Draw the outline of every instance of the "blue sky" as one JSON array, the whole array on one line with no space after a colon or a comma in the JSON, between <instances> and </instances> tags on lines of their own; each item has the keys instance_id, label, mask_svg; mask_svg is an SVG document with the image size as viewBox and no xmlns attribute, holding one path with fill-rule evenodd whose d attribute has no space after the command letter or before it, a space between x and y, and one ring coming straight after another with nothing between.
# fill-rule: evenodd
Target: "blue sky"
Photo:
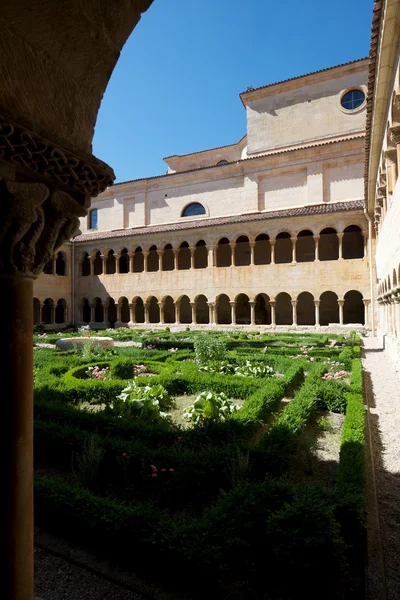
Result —
<instances>
[{"instance_id":1,"label":"blue sky","mask_svg":"<svg viewBox=\"0 0 400 600\"><path fill-rule=\"evenodd\" d=\"M238 141L245 134L245 111L237 95L249 85L256 87L367 56L369 51L372 10L372 0L282 0L278 2L270 0L154 0L153 4L143 16L124 47L108 86L100 108L93 145L94 154L111 165L116 173L116 182L164 173L167 167L162 159L166 156L189 153Z\"/></svg>"}]
</instances>

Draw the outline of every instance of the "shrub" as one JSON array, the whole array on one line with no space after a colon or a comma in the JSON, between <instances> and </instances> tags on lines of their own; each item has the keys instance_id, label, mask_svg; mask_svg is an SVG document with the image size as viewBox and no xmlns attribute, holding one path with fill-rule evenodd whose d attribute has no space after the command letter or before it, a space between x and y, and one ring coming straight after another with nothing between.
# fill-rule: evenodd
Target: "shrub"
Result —
<instances>
[{"instance_id":1,"label":"shrub","mask_svg":"<svg viewBox=\"0 0 400 600\"><path fill-rule=\"evenodd\" d=\"M196 360L199 365L203 365L215 361L221 361L225 358L227 351L226 341L221 337L215 337L207 335L199 335L195 340L194 345Z\"/></svg>"},{"instance_id":2,"label":"shrub","mask_svg":"<svg viewBox=\"0 0 400 600\"><path fill-rule=\"evenodd\" d=\"M317 395L317 409L327 410L338 413L344 413L346 408L346 393L348 390L348 386L339 380L331 379L322 381L317 385L315 386Z\"/></svg>"},{"instance_id":3,"label":"shrub","mask_svg":"<svg viewBox=\"0 0 400 600\"><path fill-rule=\"evenodd\" d=\"M235 368L235 375L239 376L260 378L273 376L274 372L273 368L264 364L260 364L254 363L249 360L247 360L245 364Z\"/></svg>"},{"instance_id":4,"label":"shrub","mask_svg":"<svg viewBox=\"0 0 400 600\"><path fill-rule=\"evenodd\" d=\"M82 452L73 454L72 459L72 466L74 475L78 482L87 487L92 488L96 480L102 459L104 458L105 451L99 441L98 436L92 435L84 441Z\"/></svg>"},{"instance_id":5,"label":"shrub","mask_svg":"<svg viewBox=\"0 0 400 600\"><path fill-rule=\"evenodd\" d=\"M108 409L115 416L128 418L138 416L151 420L157 420L161 416L165 416L160 412L160 408L164 410L172 405L172 401L167 391L162 385L148 386L138 386L135 379L122 390L121 394L116 397L114 401L109 404Z\"/></svg>"},{"instance_id":6,"label":"shrub","mask_svg":"<svg viewBox=\"0 0 400 600\"><path fill-rule=\"evenodd\" d=\"M215 421L224 420L233 413L238 410L239 407L223 393L216 393L212 391L205 391L198 395L193 404L189 406L184 414L185 418L195 423L201 423L209 421Z\"/></svg>"}]
</instances>

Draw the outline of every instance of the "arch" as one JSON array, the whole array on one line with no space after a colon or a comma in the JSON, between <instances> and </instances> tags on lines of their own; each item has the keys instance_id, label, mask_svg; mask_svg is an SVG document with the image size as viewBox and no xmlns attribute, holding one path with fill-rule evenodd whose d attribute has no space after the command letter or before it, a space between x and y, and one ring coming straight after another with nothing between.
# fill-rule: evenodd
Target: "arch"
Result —
<instances>
[{"instance_id":1,"label":"arch","mask_svg":"<svg viewBox=\"0 0 400 600\"><path fill-rule=\"evenodd\" d=\"M130 260L128 250L127 248L123 248L120 255L119 259L119 273L121 274L125 274L130 272Z\"/></svg>"},{"instance_id":2,"label":"arch","mask_svg":"<svg viewBox=\"0 0 400 600\"><path fill-rule=\"evenodd\" d=\"M276 325L292 325L293 321L293 310L291 302L291 296L285 292L281 292L276 296L275 317Z\"/></svg>"},{"instance_id":3,"label":"arch","mask_svg":"<svg viewBox=\"0 0 400 600\"><path fill-rule=\"evenodd\" d=\"M85 323L90 323L91 319L91 309L88 298L83 298L82 301L82 321Z\"/></svg>"},{"instance_id":4,"label":"arch","mask_svg":"<svg viewBox=\"0 0 400 600\"><path fill-rule=\"evenodd\" d=\"M303 230L298 233L297 237L296 246L296 262L311 262L315 260L315 241L313 236L313 232L309 230Z\"/></svg>"},{"instance_id":5,"label":"arch","mask_svg":"<svg viewBox=\"0 0 400 600\"><path fill-rule=\"evenodd\" d=\"M120 308L120 321L123 323L128 323L130 320L129 300L125 297L122 297L118 299L118 304Z\"/></svg>"},{"instance_id":6,"label":"arch","mask_svg":"<svg viewBox=\"0 0 400 600\"><path fill-rule=\"evenodd\" d=\"M197 269L207 268L208 264L208 251L204 240L201 240L196 243L194 255L194 268Z\"/></svg>"},{"instance_id":7,"label":"arch","mask_svg":"<svg viewBox=\"0 0 400 600\"><path fill-rule=\"evenodd\" d=\"M90 262L89 255L86 251L83 256L83 259L81 265L81 272L82 276L89 276L90 274Z\"/></svg>"},{"instance_id":8,"label":"arch","mask_svg":"<svg viewBox=\"0 0 400 600\"><path fill-rule=\"evenodd\" d=\"M39 299L35 297L34 299L33 297L33 321L35 325L40 324L41 320L41 316L40 303Z\"/></svg>"},{"instance_id":9,"label":"arch","mask_svg":"<svg viewBox=\"0 0 400 600\"><path fill-rule=\"evenodd\" d=\"M135 249L133 259L133 271L134 273L143 272L144 270L144 257L143 252L141 247L140 246Z\"/></svg>"},{"instance_id":10,"label":"arch","mask_svg":"<svg viewBox=\"0 0 400 600\"><path fill-rule=\"evenodd\" d=\"M344 229L343 237L342 242L342 255L343 259L350 259L363 258L364 254L364 238L360 227L356 225L350 225Z\"/></svg>"},{"instance_id":11,"label":"arch","mask_svg":"<svg viewBox=\"0 0 400 600\"><path fill-rule=\"evenodd\" d=\"M135 322L138 323L144 323L145 321L145 309L143 299L140 297L136 297L133 301L135 313Z\"/></svg>"},{"instance_id":12,"label":"arch","mask_svg":"<svg viewBox=\"0 0 400 600\"><path fill-rule=\"evenodd\" d=\"M97 251L95 255L93 269L94 275L101 275L103 272L103 262L101 256L101 252Z\"/></svg>"},{"instance_id":13,"label":"arch","mask_svg":"<svg viewBox=\"0 0 400 600\"><path fill-rule=\"evenodd\" d=\"M229 297L225 294L221 294L217 299L216 303L217 321L218 324L232 324L231 314L231 310L230 301Z\"/></svg>"},{"instance_id":14,"label":"arch","mask_svg":"<svg viewBox=\"0 0 400 600\"><path fill-rule=\"evenodd\" d=\"M113 250L111 249L110 249L107 255L106 262L106 274L115 274L116 272L116 257Z\"/></svg>"},{"instance_id":15,"label":"arch","mask_svg":"<svg viewBox=\"0 0 400 600\"><path fill-rule=\"evenodd\" d=\"M98 323L102 323L104 320L104 309L103 304L101 299L97 297L93 301L94 311L94 315L95 317L94 322Z\"/></svg>"},{"instance_id":16,"label":"arch","mask_svg":"<svg viewBox=\"0 0 400 600\"><path fill-rule=\"evenodd\" d=\"M48 275L52 275L53 273L53 261L51 260L44 265L43 269L43 273Z\"/></svg>"},{"instance_id":17,"label":"arch","mask_svg":"<svg viewBox=\"0 0 400 600\"><path fill-rule=\"evenodd\" d=\"M159 323L160 321L160 309L158 303L158 301L156 297L152 296L148 301L148 319L150 323Z\"/></svg>"},{"instance_id":18,"label":"arch","mask_svg":"<svg viewBox=\"0 0 400 600\"><path fill-rule=\"evenodd\" d=\"M191 251L190 251L188 242L184 241L180 245L178 253L178 268L179 270L183 270L190 269L191 267Z\"/></svg>"},{"instance_id":19,"label":"arch","mask_svg":"<svg viewBox=\"0 0 400 600\"><path fill-rule=\"evenodd\" d=\"M334 260L338 260L339 256L339 241L336 230L329 227L324 229L320 232L319 247L319 260L322 261Z\"/></svg>"},{"instance_id":20,"label":"arch","mask_svg":"<svg viewBox=\"0 0 400 600\"><path fill-rule=\"evenodd\" d=\"M235 266L246 266L250 265L251 261L251 253L249 239L247 236L243 235L237 238L234 253L235 251Z\"/></svg>"},{"instance_id":21,"label":"arch","mask_svg":"<svg viewBox=\"0 0 400 600\"><path fill-rule=\"evenodd\" d=\"M338 298L335 292L330 291L326 291L321 294L320 299L319 316L320 314L320 325L325 326L329 325L330 323L339 324L339 311Z\"/></svg>"},{"instance_id":22,"label":"arch","mask_svg":"<svg viewBox=\"0 0 400 600\"><path fill-rule=\"evenodd\" d=\"M91 229L97 229L98 227L98 210L96 209L91 209L88 215L88 228Z\"/></svg>"},{"instance_id":23,"label":"arch","mask_svg":"<svg viewBox=\"0 0 400 600\"><path fill-rule=\"evenodd\" d=\"M54 301L50 298L46 298L43 304L42 309L41 321L45 324L52 324L53 322Z\"/></svg>"},{"instance_id":24,"label":"arch","mask_svg":"<svg viewBox=\"0 0 400 600\"><path fill-rule=\"evenodd\" d=\"M292 263L292 244L291 237L290 233L286 232L281 232L276 236L275 247L275 264Z\"/></svg>"},{"instance_id":25,"label":"arch","mask_svg":"<svg viewBox=\"0 0 400 600\"><path fill-rule=\"evenodd\" d=\"M107 320L110 326L114 328L116 321L117 323L117 306L114 299L111 297L109 297L107 303Z\"/></svg>"},{"instance_id":26,"label":"arch","mask_svg":"<svg viewBox=\"0 0 400 600\"><path fill-rule=\"evenodd\" d=\"M155 272L159 270L159 256L157 251L157 247L154 245L152 245L149 250L149 253L147 257L147 271L150 272Z\"/></svg>"},{"instance_id":27,"label":"arch","mask_svg":"<svg viewBox=\"0 0 400 600\"><path fill-rule=\"evenodd\" d=\"M190 305L190 300L188 296L187 295L184 295L179 299L180 305L179 323L186 324L192 323L192 309Z\"/></svg>"},{"instance_id":28,"label":"arch","mask_svg":"<svg viewBox=\"0 0 400 600\"><path fill-rule=\"evenodd\" d=\"M221 159L221 160L217 162L217 166L225 165L229 163L228 162L226 159Z\"/></svg>"},{"instance_id":29,"label":"arch","mask_svg":"<svg viewBox=\"0 0 400 600\"><path fill-rule=\"evenodd\" d=\"M297 303L296 307L297 315L297 325L315 325L315 312L314 297L311 293L307 292L301 292L297 298Z\"/></svg>"},{"instance_id":30,"label":"arch","mask_svg":"<svg viewBox=\"0 0 400 600\"><path fill-rule=\"evenodd\" d=\"M255 238L254 257L254 264L256 265L271 264L271 248L270 239L267 234L260 234Z\"/></svg>"},{"instance_id":31,"label":"arch","mask_svg":"<svg viewBox=\"0 0 400 600\"><path fill-rule=\"evenodd\" d=\"M396 271L397 270L393 269L392 278L392 284L394 290L397 286L397 276Z\"/></svg>"},{"instance_id":32,"label":"arch","mask_svg":"<svg viewBox=\"0 0 400 600\"><path fill-rule=\"evenodd\" d=\"M206 210L204 206L200 203L196 202L194 202L189 204L182 210L181 217L191 217L195 216L206 215Z\"/></svg>"},{"instance_id":33,"label":"arch","mask_svg":"<svg viewBox=\"0 0 400 600\"><path fill-rule=\"evenodd\" d=\"M271 309L269 295L262 293L255 296L255 323L262 325L271 325Z\"/></svg>"},{"instance_id":34,"label":"arch","mask_svg":"<svg viewBox=\"0 0 400 600\"><path fill-rule=\"evenodd\" d=\"M216 267L231 267L231 262L232 256L231 249L228 238L224 237L219 240L216 250Z\"/></svg>"},{"instance_id":35,"label":"arch","mask_svg":"<svg viewBox=\"0 0 400 600\"><path fill-rule=\"evenodd\" d=\"M175 259L173 250L171 244L167 244L164 248L164 252L162 258L162 270L165 271L170 271L174 270L175 266Z\"/></svg>"},{"instance_id":36,"label":"arch","mask_svg":"<svg viewBox=\"0 0 400 600\"><path fill-rule=\"evenodd\" d=\"M67 266L65 254L63 252L59 251L57 254L56 261L56 275L63 276L67 275Z\"/></svg>"},{"instance_id":37,"label":"arch","mask_svg":"<svg viewBox=\"0 0 400 600\"><path fill-rule=\"evenodd\" d=\"M363 295L358 291L354 290L350 290L344 295L343 318L343 324L365 324L365 309L363 301Z\"/></svg>"},{"instance_id":38,"label":"arch","mask_svg":"<svg viewBox=\"0 0 400 600\"><path fill-rule=\"evenodd\" d=\"M175 305L173 300L171 296L167 296L163 299L164 307L164 322L167 323L171 324L176 322L176 316Z\"/></svg>"},{"instance_id":39,"label":"arch","mask_svg":"<svg viewBox=\"0 0 400 600\"><path fill-rule=\"evenodd\" d=\"M195 298L195 322L198 324L209 324L209 310L208 301L206 297L202 294Z\"/></svg>"},{"instance_id":40,"label":"arch","mask_svg":"<svg viewBox=\"0 0 400 600\"><path fill-rule=\"evenodd\" d=\"M246 294L242 293L236 297L235 302L236 324L246 325L251 323L251 311L249 302L249 298Z\"/></svg>"},{"instance_id":41,"label":"arch","mask_svg":"<svg viewBox=\"0 0 400 600\"><path fill-rule=\"evenodd\" d=\"M66 307L66 302L64 298L57 300L57 304L55 308L55 323L60 324L65 323Z\"/></svg>"}]
</instances>

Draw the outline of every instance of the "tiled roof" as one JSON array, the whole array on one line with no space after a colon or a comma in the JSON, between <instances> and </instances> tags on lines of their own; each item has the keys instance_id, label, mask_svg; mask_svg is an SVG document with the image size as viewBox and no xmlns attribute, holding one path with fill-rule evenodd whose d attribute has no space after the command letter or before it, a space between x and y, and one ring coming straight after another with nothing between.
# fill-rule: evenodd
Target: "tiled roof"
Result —
<instances>
[{"instance_id":1,"label":"tiled roof","mask_svg":"<svg viewBox=\"0 0 400 600\"><path fill-rule=\"evenodd\" d=\"M363 210L365 205L363 200L340 202L329 204L322 204L276 211L228 216L222 217L179 222L163 225L151 225L151 226L117 230L83 234L80 235L75 238L75 242L89 242L97 240L135 236L148 235L165 232L172 232L213 227L238 223L269 220L287 218L294 218L306 216L361 210Z\"/></svg>"}]
</instances>

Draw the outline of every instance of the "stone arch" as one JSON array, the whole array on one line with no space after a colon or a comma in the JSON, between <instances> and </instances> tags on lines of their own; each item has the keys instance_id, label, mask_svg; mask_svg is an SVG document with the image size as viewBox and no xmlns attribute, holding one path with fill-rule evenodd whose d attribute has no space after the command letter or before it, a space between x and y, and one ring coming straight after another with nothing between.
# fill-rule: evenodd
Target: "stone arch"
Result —
<instances>
[{"instance_id":1,"label":"stone arch","mask_svg":"<svg viewBox=\"0 0 400 600\"><path fill-rule=\"evenodd\" d=\"M179 322L183 324L188 324L192 323L192 310L190 304L190 300L188 296L184 295L180 297L178 301L180 305L179 312L180 312L179 317Z\"/></svg>"},{"instance_id":2,"label":"stone arch","mask_svg":"<svg viewBox=\"0 0 400 600\"><path fill-rule=\"evenodd\" d=\"M350 225L344 229L343 237L342 242L342 255L343 259L350 259L363 258L364 254L364 238L360 227L356 225Z\"/></svg>"},{"instance_id":3,"label":"stone arch","mask_svg":"<svg viewBox=\"0 0 400 600\"><path fill-rule=\"evenodd\" d=\"M343 324L365 324L365 309L363 301L363 295L358 291L354 290L350 290L344 295L343 318Z\"/></svg>"},{"instance_id":4,"label":"stone arch","mask_svg":"<svg viewBox=\"0 0 400 600\"><path fill-rule=\"evenodd\" d=\"M194 268L197 269L207 268L208 264L208 253L206 243L204 240L201 240L196 243L194 255Z\"/></svg>"},{"instance_id":5,"label":"stone arch","mask_svg":"<svg viewBox=\"0 0 400 600\"><path fill-rule=\"evenodd\" d=\"M143 300L141 297L136 297L131 301L134 305L134 310L135 322L138 323L144 323L145 321L145 308Z\"/></svg>"},{"instance_id":6,"label":"stone arch","mask_svg":"<svg viewBox=\"0 0 400 600\"><path fill-rule=\"evenodd\" d=\"M237 238L234 253L235 251L235 266L246 266L250 265L251 261L251 252L249 240L248 236L242 235Z\"/></svg>"},{"instance_id":7,"label":"stone arch","mask_svg":"<svg viewBox=\"0 0 400 600\"><path fill-rule=\"evenodd\" d=\"M104 308L102 300L98 297L97 297L93 299L94 313L94 322L98 323L102 323L104 320Z\"/></svg>"},{"instance_id":8,"label":"stone arch","mask_svg":"<svg viewBox=\"0 0 400 600\"><path fill-rule=\"evenodd\" d=\"M218 241L218 244L216 250L216 267L227 267L231 266L232 262L231 263L232 256L231 249L228 238L224 237Z\"/></svg>"},{"instance_id":9,"label":"stone arch","mask_svg":"<svg viewBox=\"0 0 400 600\"><path fill-rule=\"evenodd\" d=\"M178 253L178 269L181 270L186 270L191 268L191 253L190 251L188 242L184 241L180 245Z\"/></svg>"},{"instance_id":10,"label":"stone arch","mask_svg":"<svg viewBox=\"0 0 400 600\"><path fill-rule=\"evenodd\" d=\"M231 312L230 299L226 294L222 294L217 297L216 303L217 323L220 324L231 324L232 320L231 319Z\"/></svg>"},{"instance_id":11,"label":"stone arch","mask_svg":"<svg viewBox=\"0 0 400 600\"><path fill-rule=\"evenodd\" d=\"M271 309L269 295L262 293L255 296L255 323L258 325L271 325Z\"/></svg>"},{"instance_id":12,"label":"stone arch","mask_svg":"<svg viewBox=\"0 0 400 600\"><path fill-rule=\"evenodd\" d=\"M152 296L147 300L148 304L148 319L150 323L159 323L160 321L160 309L158 303L158 299L154 296Z\"/></svg>"},{"instance_id":13,"label":"stone arch","mask_svg":"<svg viewBox=\"0 0 400 600\"><path fill-rule=\"evenodd\" d=\"M275 252L274 252L276 264L288 263L292 263L292 244L291 237L290 233L286 232L281 232L276 236L275 245Z\"/></svg>"},{"instance_id":14,"label":"stone arch","mask_svg":"<svg viewBox=\"0 0 400 600\"><path fill-rule=\"evenodd\" d=\"M55 307L55 323L60 324L65 323L66 308L67 306L65 299L62 298L57 301L57 303Z\"/></svg>"},{"instance_id":15,"label":"stone arch","mask_svg":"<svg viewBox=\"0 0 400 600\"><path fill-rule=\"evenodd\" d=\"M93 267L94 275L101 275L103 272L103 262L101 257L101 253L102 252L98 251L94 253L94 263Z\"/></svg>"},{"instance_id":16,"label":"stone arch","mask_svg":"<svg viewBox=\"0 0 400 600\"><path fill-rule=\"evenodd\" d=\"M164 251L162 259L162 270L165 271L170 271L174 270L175 266L175 259L173 249L171 244L167 244L164 248Z\"/></svg>"},{"instance_id":17,"label":"stone arch","mask_svg":"<svg viewBox=\"0 0 400 600\"><path fill-rule=\"evenodd\" d=\"M56 275L63 276L67 275L67 262L65 254L62 252L60 250L57 254L56 261Z\"/></svg>"},{"instance_id":18,"label":"stone arch","mask_svg":"<svg viewBox=\"0 0 400 600\"><path fill-rule=\"evenodd\" d=\"M159 256L158 254L156 245L152 245L149 250L149 253L147 259L147 271L150 272L157 272L159 269Z\"/></svg>"},{"instance_id":19,"label":"stone arch","mask_svg":"<svg viewBox=\"0 0 400 600\"><path fill-rule=\"evenodd\" d=\"M43 273L48 275L52 275L53 273L53 261L51 260L44 265L43 269Z\"/></svg>"},{"instance_id":20,"label":"stone arch","mask_svg":"<svg viewBox=\"0 0 400 600\"><path fill-rule=\"evenodd\" d=\"M297 324L306 326L309 325L315 325L315 313L314 296L309 292L303 292L298 295L297 300L296 310L297 316Z\"/></svg>"},{"instance_id":21,"label":"stone arch","mask_svg":"<svg viewBox=\"0 0 400 600\"><path fill-rule=\"evenodd\" d=\"M89 255L86 251L83 256L83 259L81 265L81 272L82 276L89 276L90 274L90 262Z\"/></svg>"},{"instance_id":22,"label":"stone arch","mask_svg":"<svg viewBox=\"0 0 400 600\"><path fill-rule=\"evenodd\" d=\"M313 236L313 232L309 230L303 230L298 233L297 237L296 246L296 262L311 262L315 260L315 241Z\"/></svg>"},{"instance_id":23,"label":"stone arch","mask_svg":"<svg viewBox=\"0 0 400 600\"><path fill-rule=\"evenodd\" d=\"M393 269L392 278L392 284L394 290L397 286L397 276L396 271L397 270Z\"/></svg>"},{"instance_id":24,"label":"stone arch","mask_svg":"<svg viewBox=\"0 0 400 600\"><path fill-rule=\"evenodd\" d=\"M246 294L240 293L235 299L236 324L246 325L251 323L251 311L249 302L249 298Z\"/></svg>"},{"instance_id":25,"label":"stone arch","mask_svg":"<svg viewBox=\"0 0 400 600\"><path fill-rule=\"evenodd\" d=\"M128 250L127 248L123 248L120 254L119 261L119 273L121 274L125 274L130 272L130 260Z\"/></svg>"},{"instance_id":26,"label":"stone arch","mask_svg":"<svg viewBox=\"0 0 400 600\"><path fill-rule=\"evenodd\" d=\"M120 321L123 323L128 323L130 320L130 315L129 302L127 298L125 297L120 297L118 301L119 308L120 312Z\"/></svg>"},{"instance_id":27,"label":"stone arch","mask_svg":"<svg viewBox=\"0 0 400 600\"><path fill-rule=\"evenodd\" d=\"M34 297L33 300L33 320L34 324L40 324L41 320L40 302L38 298Z\"/></svg>"},{"instance_id":28,"label":"stone arch","mask_svg":"<svg viewBox=\"0 0 400 600\"><path fill-rule=\"evenodd\" d=\"M135 249L133 257L133 272L136 273L143 272L144 270L144 256L141 245L139 246Z\"/></svg>"},{"instance_id":29,"label":"stone arch","mask_svg":"<svg viewBox=\"0 0 400 600\"><path fill-rule=\"evenodd\" d=\"M255 240L254 255L254 264L258 265L271 264L271 248L270 239L267 234L262 233L257 236Z\"/></svg>"},{"instance_id":30,"label":"stone arch","mask_svg":"<svg viewBox=\"0 0 400 600\"><path fill-rule=\"evenodd\" d=\"M175 323L176 321L176 314L174 301L172 297L168 295L163 298L164 310L164 322L170 324Z\"/></svg>"},{"instance_id":31,"label":"stone arch","mask_svg":"<svg viewBox=\"0 0 400 600\"><path fill-rule=\"evenodd\" d=\"M320 232L319 247L319 260L322 261L334 260L338 260L339 256L339 241L336 230L330 227L327 227Z\"/></svg>"},{"instance_id":32,"label":"stone arch","mask_svg":"<svg viewBox=\"0 0 400 600\"><path fill-rule=\"evenodd\" d=\"M285 292L280 292L276 297L275 315L275 319L276 325L293 325L293 310L291 302L291 296Z\"/></svg>"},{"instance_id":33,"label":"stone arch","mask_svg":"<svg viewBox=\"0 0 400 600\"><path fill-rule=\"evenodd\" d=\"M107 321L111 327L114 327L117 320L118 315L117 314L117 306L114 299L115 298L109 297L107 301Z\"/></svg>"},{"instance_id":34,"label":"stone arch","mask_svg":"<svg viewBox=\"0 0 400 600\"><path fill-rule=\"evenodd\" d=\"M87 298L83 298L82 301L81 305L82 309L82 321L85 323L90 323L91 319L91 309L89 301Z\"/></svg>"},{"instance_id":35,"label":"stone arch","mask_svg":"<svg viewBox=\"0 0 400 600\"><path fill-rule=\"evenodd\" d=\"M47 324L52 324L54 318L53 314L54 308L54 303L53 299L49 298L46 298L43 304L42 309L42 314L41 319L42 323Z\"/></svg>"},{"instance_id":36,"label":"stone arch","mask_svg":"<svg viewBox=\"0 0 400 600\"><path fill-rule=\"evenodd\" d=\"M115 274L116 272L116 257L113 250L111 249L110 249L107 254L106 263L106 274Z\"/></svg>"},{"instance_id":37,"label":"stone arch","mask_svg":"<svg viewBox=\"0 0 400 600\"><path fill-rule=\"evenodd\" d=\"M208 300L202 293L195 298L195 322L199 324L209 324L209 311Z\"/></svg>"},{"instance_id":38,"label":"stone arch","mask_svg":"<svg viewBox=\"0 0 400 600\"><path fill-rule=\"evenodd\" d=\"M320 321L320 325L327 326L331 323L339 324L339 311L338 298L337 294L331 291L324 291L320 296L320 304L319 311Z\"/></svg>"}]
</instances>

